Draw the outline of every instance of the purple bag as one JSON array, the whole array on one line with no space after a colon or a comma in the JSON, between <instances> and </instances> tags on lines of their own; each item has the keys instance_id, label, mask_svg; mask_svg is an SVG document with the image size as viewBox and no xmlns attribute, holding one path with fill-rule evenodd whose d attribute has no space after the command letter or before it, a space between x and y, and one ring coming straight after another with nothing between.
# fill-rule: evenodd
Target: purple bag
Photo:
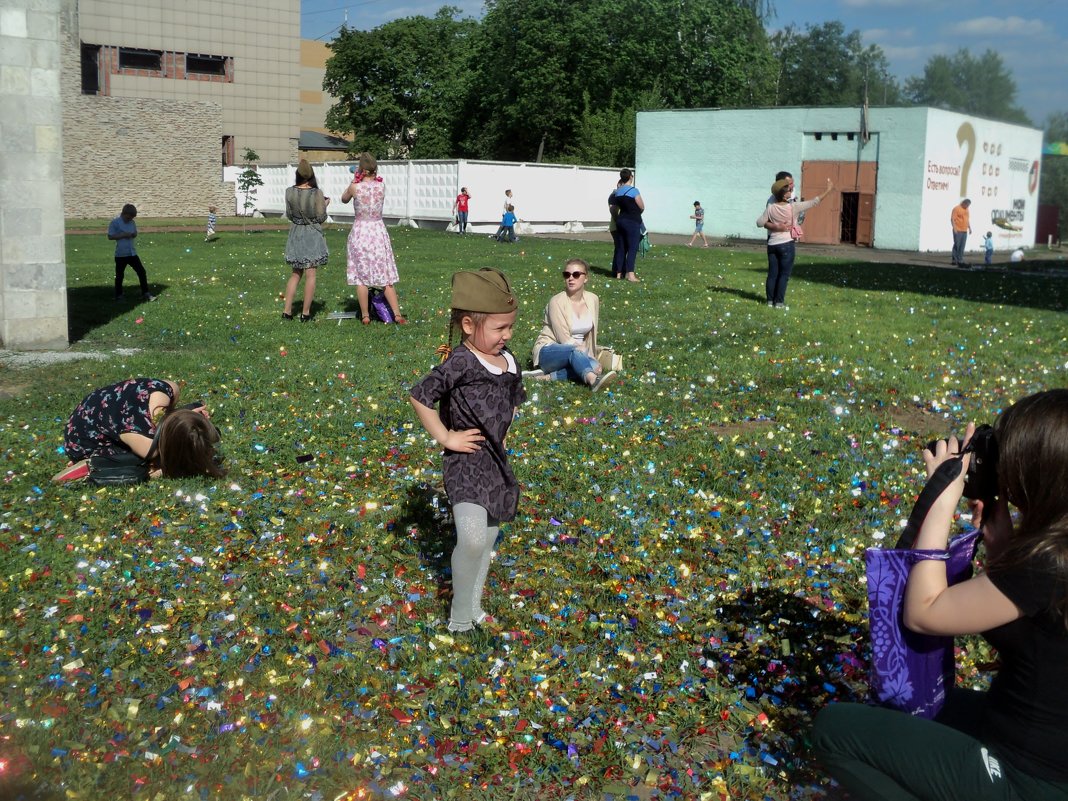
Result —
<instances>
[{"instance_id":1,"label":"purple bag","mask_svg":"<svg viewBox=\"0 0 1068 801\"><path fill-rule=\"evenodd\" d=\"M369 291L369 304L371 317L385 323L394 323L395 319L391 308L382 290L376 287L372 287Z\"/></svg>"},{"instance_id":2,"label":"purple bag","mask_svg":"<svg viewBox=\"0 0 1068 801\"><path fill-rule=\"evenodd\" d=\"M911 568L919 561L937 559L946 561L947 583L953 585L969 578L972 572L972 562L981 534L980 530L972 529L949 540L946 551L916 550L912 547L929 510L948 485L958 478L963 467L960 455L942 463L930 477L920 494L894 549L865 549L870 628L872 648L870 686L871 695L880 704L926 718L934 718L943 706L947 689L955 682L954 637L917 634L903 625L903 606L906 585Z\"/></svg>"},{"instance_id":3,"label":"purple bag","mask_svg":"<svg viewBox=\"0 0 1068 801\"><path fill-rule=\"evenodd\" d=\"M903 604L906 584L911 567L919 561L937 559L946 560L947 582L952 585L971 577L973 559L981 534L977 528L950 539L947 551L869 548L865 552L872 654L871 659L870 690L872 697L880 704L926 718L934 718L942 708L947 689L953 686L955 678L954 637L917 634L903 625Z\"/></svg>"}]
</instances>

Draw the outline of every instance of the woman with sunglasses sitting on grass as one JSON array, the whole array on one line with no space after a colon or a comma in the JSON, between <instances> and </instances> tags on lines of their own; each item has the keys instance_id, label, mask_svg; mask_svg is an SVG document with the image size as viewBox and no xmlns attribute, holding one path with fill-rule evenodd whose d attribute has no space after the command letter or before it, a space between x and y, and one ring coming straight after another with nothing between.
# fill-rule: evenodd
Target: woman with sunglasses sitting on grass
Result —
<instances>
[{"instance_id":1,"label":"woman with sunglasses sitting on grass","mask_svg":"<svg viewBox=\"0 0 1068 801\"><path fill-rule=\"evenodd\" d=\"M562 380L566 378L586 385L594 392L599 391L617 378L615 371L604 372L597 359L597 333L599 322L599 301L596 295L585 290L589 275L589 265L583 259L573 258L566 262L563 272L565 290L552 297L545 310L543 326L533 346L533 363L537 370L524 372L524 376L547 380Z\"/></svg>"},{"instance_id":2,"label":"woman with sunglasses sitting on grass","mask_svg":"<svg viewBox=\"0 0 1068 801\"><path fill-rule=\"evenodd\" d=\"M132 453L150 460L150 477L182 478L200 475L218 477L226 474L215 450L221 438L204 405L177 408L180 387L172 381L151 378L132 378L93 391L81 401L69 418L64 437L65 451L71 463L53 478L55 482L82 479L89 477L89 458L96 456L113 456Z\"/></svg>"}]
</instances>

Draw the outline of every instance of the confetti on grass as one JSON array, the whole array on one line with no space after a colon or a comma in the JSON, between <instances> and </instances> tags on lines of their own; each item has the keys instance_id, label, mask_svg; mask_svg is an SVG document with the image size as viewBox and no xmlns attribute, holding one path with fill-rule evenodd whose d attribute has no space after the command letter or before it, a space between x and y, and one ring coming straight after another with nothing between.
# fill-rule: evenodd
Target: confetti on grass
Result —
<instances>
[{"instance_id":1,"label":"confetti on grass","mask_svg":"<svg viewBox=\"0 0 1068 801\"><path fill-rule=\"evenodd\" d=\"M122 368L152 374L167 364L189 369L223 433L232 473L221 483L163 482L126 490L43 485L68 410L99 379L98 367L64 372L63 389L0 402L4 492L0 505L0 585L6 609L0 624L0 758L9 781L69 798L544 799L797 799L822 797L827 782L808 761L805 736L812 713L831 699L860 699L867 689L862 549L894 539L919 484L919 443L969 418L986 418L1037 382L1064 383L1064 342L1049 338L1064 312L1049 308L1055 291L982 274L966 289L899 265L821 265L799 258L790 304L806 314L786 320L763 307L760 258L716 252L714 265L660 246L645 260L641 288L598 282L606 340L628 359L614 392L595 398L568 384L537 384L509 435L510 460L524 488L518 518L502 527L485 599L495 622L468 636L446 632L452 530L436 452L408 409L403 387L431 367L443 330L444 271L454 257L433 233L397 231L395 246L410 261L404 290L416 324L359 340L365 332L331 325L278 328L276 286L265 289L255 266L279 262L284 233L229 238L209 270L183 254L166 291L139 327L101 321L97 337L141 337L142 356L123 356ZM560 284L550 265L575 252L603 264L597 244L531 241L510 276L525 304L517 342L537 331L539 306ZM981 685L988 651L962 639L958 659L962 682ZM69 254L73 280L98 270L100 252ZM320 291L346 297L343 277L324 269ZM463 257L483 258L482 244L459 242ZM179 247L180 234L158 235L155 248ZM687 297L671 316L644 313ZM344 232L330 232L332 252L344 253ZM179 292L197 301L179 308Z\"/></svg>"}]
</instances>

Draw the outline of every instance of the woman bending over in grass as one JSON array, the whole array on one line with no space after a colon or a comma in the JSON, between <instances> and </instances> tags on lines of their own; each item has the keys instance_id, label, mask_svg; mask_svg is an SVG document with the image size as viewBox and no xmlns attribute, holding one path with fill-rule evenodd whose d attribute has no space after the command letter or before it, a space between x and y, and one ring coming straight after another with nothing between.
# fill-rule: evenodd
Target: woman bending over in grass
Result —
<instances>
[{"instance_id":1,"label":"woman bending over in grass","mask_svg":"<svg viewBox=\"0 0 1068 801\"><path fill-rule=\"evenodd\" d=\"M933 721L885 708L845 703L828 706L816 717L813 740L817 756L854 799L940 799L1058 801L1068 799L1068 595L1068 389L1056 389L1027 396L1004 411L996 422L998 498L992 511L973 501L982 525L988 560L985 572L948 587L945 561L920 561L910 570L904 604L904 624L915 633L938 635L980 634L998 650L1001 665L987 692L952 688L941 713ZM945 550L971 456L965 454L960 477L948 486L929 511L915 542L916 549ZM952 436L924 454L928 476L961 449ZM1008 510L1011 503L1019 511L1015 526ZM965 445L975 430L971 424L965 432Z\"/></svg>"},{"instance_id":2,"label":"woman bending over in grass","mask_svg":"<svg viewBox=\"0 0 1068 801\"><path fill-rule=\"evenodd\" d=\"M88 477L88 458L95 456L133 453L143 458L148 456L155 440L157 448L151 466L151 476L175 478L203 475L219 477L225 474L216 450L220 437L205 406L175 409L180 390L174 382L152 378L133 378L92 391L76 408L67 422L64 440L65 450L71 464L52 479L58 482Z\"/></svg>"}]
</instances>

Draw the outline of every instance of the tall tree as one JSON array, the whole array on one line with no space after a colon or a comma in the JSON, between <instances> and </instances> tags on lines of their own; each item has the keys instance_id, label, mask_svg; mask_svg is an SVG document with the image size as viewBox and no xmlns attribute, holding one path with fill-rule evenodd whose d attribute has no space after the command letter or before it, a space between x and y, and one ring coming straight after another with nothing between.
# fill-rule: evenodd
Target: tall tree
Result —
<instances>
[{"instance_id":1,"label":"tall tree","mask_svg":"<svg viewBox=\"0 0 1068 801\"><path fill-rule=\"evenodd\" d=\"M775 66L761 21L741 0L590 0L581 4L568 0L488 0L474 60L481 80L468 104L469 127L464 141L469 154L488 157L532 160L541 148L554 158L583 148L576 139L581 125L601 126L614 115L632 113L654 89L668 107L739 106L764 104L771 101Z\"/></svg>"},{"instance_id":2,"label":"tall tree","mask_svg":"<svg viewBox=\"0 0 1068 801\"><path fill-rule=\"evenodd\" d=\"M335 132L352 137L354 151L368 150L382 157L443 158L456 156L456 124L463 98L463 86L457 77L465 69L469 42L479 23L471 19L456 19L459 9L443 6L433 18L418 16L395 20L371 31L360 31L343 27L330 46L333 54L327 62L323 88L338 99L327 114L327 126Z\"/></svg>"},{"instance_id":3,"label":"tall tree","mask_svg":"<svg viewBox=\"0 0 1068 801\"><path fill-rule=\"evenodd\" d=\"M634 166L636 159L636 117L638 112L664 109L666 106L658 86L638 94L630 105L621 108L614 102L599 111L592 111L588 92L584 93L584 109L578 124L573 142L567 153L555 157L561 162L588 165L611 166Z\"/></svg>"},{"instance_id":4,"label":"tall tree","mask_svg":"<svg viewBox=\"0 0 1068 801\"><path fill-rule=\"evenodd\" d=\"M779 54L779 73L776 89L776 105L837 106L853 106L863 102L866 90L871 103L889 105L900 102L900 88L889 72L889 64L881 48L875 45L864 48L859 30L846 34L843 24L838 21L829 21L817 26L808 25L803 33L791 26L774 34L771 39L774 50Z\"/></svg>"},{"instance_id":5,"label":"tall tree","mask_svg":"<svg viewBox=\"0 0 1068 801\"><path fill-rule=\"evenodd\" d=\"M1016 84L997 52L988 49L977 59L965 48L950 56L939 55L931 58L925 66L923 76L909 79L906 83L905 94L911 102L969 114L974 114L1008 122L1032 124L1025 112L1016 105Z\"/></svg>"}]
</instances>

